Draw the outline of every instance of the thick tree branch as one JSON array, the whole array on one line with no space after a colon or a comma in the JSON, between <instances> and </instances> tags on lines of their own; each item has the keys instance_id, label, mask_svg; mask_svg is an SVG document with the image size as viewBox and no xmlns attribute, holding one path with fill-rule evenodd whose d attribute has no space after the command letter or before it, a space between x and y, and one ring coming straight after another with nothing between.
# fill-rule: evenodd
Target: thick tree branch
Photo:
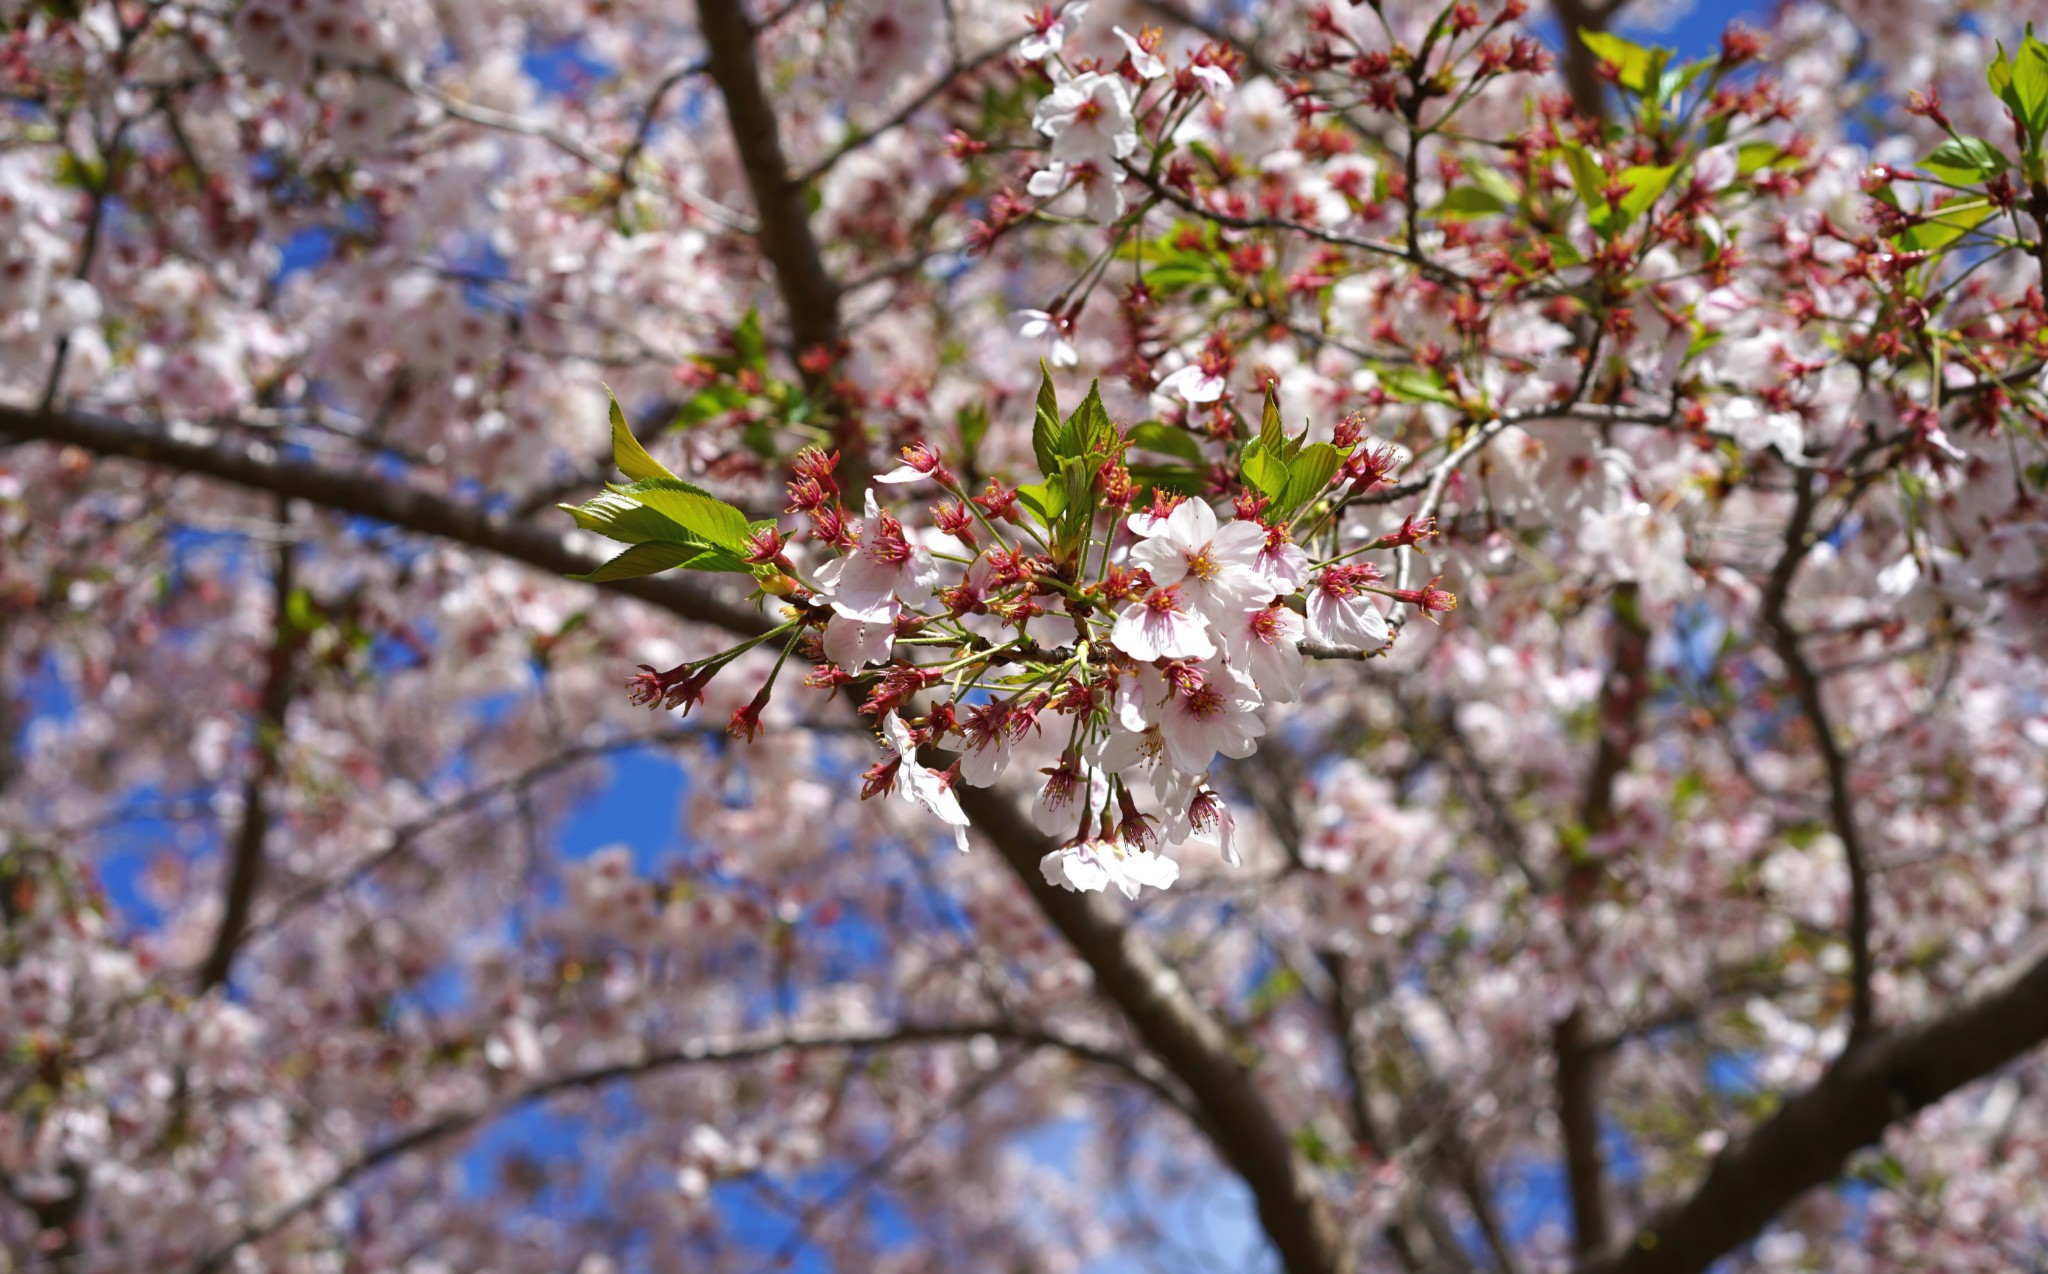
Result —
<instances>
[{"instance_id":1,"label":"thick tree branch","mask_svg":"<svg viewBox=\"0 0 2048 1274\"><path fill-rule=\"evenodd\" d=\"M1876 1036L1845 1053L1814 1086L1787 1101L1776 1114L1721 1155L1691 1197L1655 1216L1614 1256L1582 1267L1585 1274L1699 1274L1752 1237L1809 1189L1837 1178L1850 1154L1879 1140L1886 1128L2010 1062L2048 1039L2048 957L2042 957L2004 984L1965 1005L1911 1027Z\"/></svg>"},{"instance_id":2,"label":"thick tree branch","mask_svg":"<svg viewBox=\"0 0 2048 1274\"><path fill-rule=\"evenodd\" d=\"M976 826L993 840L1052 922L1094 971L1096 990L1117 1004L1147 1048L1196 1096L1215 1149L1253 1192L1265 1231L1291 1272L1352 1270L1353 1256L1306 1163L1235 1055L1233 1041L1195 999L1187 986L1113 907L1096 896L1067 892L1045 882L1039 860L1055 846L1032 827L1012 804L992 791L967 787L959 791L962 805Z\"/></svg>"},{"instance_id":3,"label":"thick tree branch","mask_svg":"<svg viewBox=\"0 0 2048 1274\"><path fill-rule=\"evenodd\" d=\"M296 547L286 536L279 541L273 584L275 634L267 656L264 680L253 724L255 757L244 786L241 820L234 842L233 855L223 878L223 905L215 940L198 976L201 991L227 983L263 874L271 815L268 792L278 770L284 724L293 690L293 665L303 637L292 619L290 601L294 586ZM280 499L279 522L288 522L290 502Z\"/></svg>"},{"instance_id":4,"label":"thick tree branch","mask_svg":"<svg viewBox=\"0 0 2048 1274\"><path fill-rule=\"evenodd\" d=\"M1565 78L1576 109L1588 119L1599 120L1605 117L1604 84L1599 75L1600 58L1585 44L1582 35L1606 32L1627 0L1553 0L1553 7L1562 29L1561 57Z\"/></svg>"},{"instance_id":5,"label":"thick tree branch","mask_svg":"<svg viewBox=\"0 0 2048 1274\"><path fill-rule=\"evenodd\" d=\"M1570 1011L1551 1026L1557 1106L1574 1226L1574 1251L1583 1258L1606 1251L1611 1230L1599 1113L1599 1084L1602 1055L1590 1027L1583 990ZM1589 842L1614 830L1614 783L1627 768L1641 732L1641 714L1647 694L1648 633L1637 612L1637 591L1632 583L1617 587L1611 604L1612 662L1601 688L1596 712L1599 734L1581 802L1580 825ZM1582 961L1589 941L1581 931L1581 918L1598 875L1598 859L1588 851L1579 853L1566 872L1563 888L1564 922L1575 954Z\"/></svg>"},{"instance_id":6,"label":"thick tree branch","mask_svg":"<svg viewBox=\"0 0 2048 1274\"><path fill-rule=\"evenodd\" d=\"M791 179L780 138L779 123L762 82L754 42L755 31L740 0L698 0L699 25L707 47L706 67L725 101L729 125L756 207L760 248L773 269L787 309L793 343L798 354L818 348L835 354L839 341L838 286L827 271L807 214L804 185Z\"/></svg>"},{"instance_id":7,"label":"thick tree branch","mask_svg":"<svg viewBox=\"0 0 2048 1274\"><path fill-rule=\"evenodd\" d=\"M352 514L518 560L553 574L583 574L604 560L580 547L581 533L547 531L483 507L407 487L369 473L343 471L283 456L268 443L247 441L201 426L137 424L80 411L44 411L0 405L0 434L24 441L45 441L75 446L101 456L131 459L217 479L246 489L299 499L329 510ZM608 590L634 596L687 619L750 637L774 626L766 616L677 574L608 584Z\"/></svg>"}]
</instances>

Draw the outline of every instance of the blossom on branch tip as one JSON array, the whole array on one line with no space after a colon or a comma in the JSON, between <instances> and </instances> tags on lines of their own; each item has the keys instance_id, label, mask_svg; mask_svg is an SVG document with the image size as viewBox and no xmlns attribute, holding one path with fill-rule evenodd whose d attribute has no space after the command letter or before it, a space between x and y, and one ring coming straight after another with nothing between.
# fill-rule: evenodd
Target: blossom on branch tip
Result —
<instances>
[{"instance_id":1,"label":"blossom on branch tip","mask_svg":"<svg viewBox=\"0 0 2048 1274\"><path fill-rule=\"evenodd\" d=\"M1029 16L1031 31L1020 44L1018 50L1019 57L1026 62L1040 62L1061 53L1066 39L1073 34L1085 17L1089 6L1086 0L1078 0L1063 7L1045 6Z\"/></svg>"},{"instance_id":2,"label":"blossom on branch tip","mask_svg":"<svg viewBox=\"0 0 2048 1274\"><path fill-rule=\"evenodd\" d=\"M1236 520L1221 525L1206 502L1192 498L1180 504L1164 519L1148 516L1129 519L1130 529L1143 538L1130 552L1131 564L1147 571L1155 586L1177 589L1188 605L1212 621L1220 621L1238 612L1258 607L1275 594L1274 582L1256 567L1267 546L1267 529L1257 522Z\"/></svg>"},{"instance_id":3,"label":"blossom on branch tip","mask_svg":"<svg viewBox=\"0 0 2048 1274\"><path fill-rule=\"evenodd\" d=\"M1389 635L1388 623L1365 585L1381 579L1380 570L1368 563L1348 563L1329 566L1310 582L1306 607L1306 631L1310 641L1344 649L1370 651L1386 645Z\"/></svg>"},{"instance_id":4,"label":"blossom on branch tip","mask_svg":"<svg viewBox=\"0 0 2048 1274\"><path fill-rule=\"evenodd\" d=\"M1056 86L1034 111L1034 128L1051 139L1051 157L1061 165L1090 163L1107 168L1135 153L1138 144L1130 86L1118 76L1088 71Z\"/></svg>"},{"instance_id":5,"label":"blossom on branch tip","mask_svg":"<svg viewBox=\"0 0 2048 1274\"><path fill-rule=\"evenodd\" d=\"M1075 366L1079 360L1079 353L1066 335L1067 325L1059 316L1045 310L1023 309L1012 313L1011 322L1018 336L1029 341L1044 341L1047 346L1047 361L1054 369Z\"/></svg>"},{"instance_id":6,"label":"blossom on branch tip","mask_svg":"<svg viewBox=\"0 0 2048 1274\"><path fill-rule=\"evenodd\" d=\"M1215 647L1201 619L1187 611L1177 588L1157 588L1122 612L1112 629L1111 640L1115 647L1143 664L1159 659L1205 659L1215 655Z\"/></svg>"},{"instance_id":7,"label":"blossom on branch tip","mask_svg":"<svg viewBox=\"0 0 2048 1274\"><path fill-rule=\"evenodd\" d=\"M1178 878L1178 864L1168 856L1120 840L1083 840L1050 852L1041 859L1041 872L1049 885L1075 892L1100 892L1113 883L1127 898L1135 899L1142 888L1168 889Z\"/></svg>"},{"instance_id":8,"label":"blossom on branch tip","mask_svg":"<svg viewBox=\"0 0 2048 1274\"><path fill-rule=\"evenodd\" d=\"M929 811L953 829L957 847L962 853L968 850L966 829L971 825L952 789L952 776L922 765L916 759L916 743L909 729L894 710L885 714L881 723L883 741L894 754L893 771L888 780L889 789L906 800Z\"/></svg>"},{"instance_id":9,"label":"blossom on branch tip","mask_svg":"<svg viewBox=\"0 0 2048 1274\"><path fill-rule=\"evenodd\" d=\"M1246 758L1256 749L1256 740L1265 733L1264 724L1255 713L1260 703L1256 692L1223 663L1208 663L1199 668L1199 678L1177 687L1167 697L1161 711L1160 730L1168 758L1175 769L1195 776L1206 772L1218 753L1231 758Z\"/></svg>"}]
</instances>

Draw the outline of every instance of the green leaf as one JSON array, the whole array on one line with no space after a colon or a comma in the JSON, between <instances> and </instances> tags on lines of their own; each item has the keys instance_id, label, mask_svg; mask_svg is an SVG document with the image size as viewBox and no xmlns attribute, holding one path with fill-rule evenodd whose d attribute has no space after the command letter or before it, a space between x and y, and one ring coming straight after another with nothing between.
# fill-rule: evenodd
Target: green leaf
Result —
<instances>
[{"instance_id":1,"label":"green leaf","mask_svg":"<svg viewBox=\"0 0 2048 1274\"><path fill-rule=\"evenodd\" d=\"M1065 428L1059 415L1055 390L1046 364L1041 360L1042 382L1037 396L1032 445L1041 475L1049 478L1058 472L1059 457L1067 449Z\"/></svg>"},{"instance_id":2,"label":"green leaf","mask_svg":"<svg viewBox=\"0 0 2048 1274\"><path fill-rule=\"evenodd\" d=\"M1068 417L1064 426L1065 447L1055 447L1055 454L1062 460L1072 457L1099 457L1105 459L1116 450L1116 431L1107 414L1099 396L1099 380L1091 382L1089 392L1082 402Z\"/></svg>"},{"instance_id":3,"label":"green leaf","mask_svg":"<svg viewBox=\"0 0 2048 1274\"><path fill-rule=\"evenodd\" d=\"M1247 445L1240 457L1241 471L1247 483L1276 503L1280 501L1287 489L1289 478L1289 464L1279 453L1266 445L1263 438Z\"/></svg>"},{"instance_id":4,"label":"green leaf","mask_svg":"<svg viewBox=\"0 0 2048 1274\"><path fill-rule=\"evenodd\" d=\"M1079 539L1083 536L1095 510L1093 488L1096 466L1087 456L1064 457L1061 462L1060 481L1063 488L1063 517L1068 538Z\"/></svg>"},{"instance_id":5,"label":"green leaf","mask_svg":"<svg viewBox=\"0 0 2048 1274\"><path fill-rule=\"evenodd\" d=\"M748 402L749 396L730 380L721 380L706 386L682 404L670 426L671 429L685 429L725 415L743 406Z\"/></svg>"},{"instance_id":6,"label":"green leaf","mask_svg":"<svg viewBox=\"0 0 2048 1274\"><path fill-rule=\"evenodd\" d=\"M1669 108L1675 104L1675 99L1714 65L1706 59L1664 69L1659 77L1656 97Z\"/></svg>"},{"instance_id":7,"label":"green leaf","mask_svg":"<svg viewBox=\"0 0 2048 1274\"><path fill-rule=\"evenodd\" d=\"M1568 141L1562 148L1576 191L1587 210L1589 219L1595 228L1604 233L1611 211L1603 192L1607 179L1604 169L1584 146Z\"/></svg>"},{"instance_id":8,"label":"green leaf","mask_svg":"<svg viewBox=\"0 0 2048 1274\"><path fill-rule=\"evenodd\" d=\"M716 550L697 545L666 542L647 542L633 545L591 572L570 577L588 582L599 583L636 578L691 564L693 559L716 554Z\"/></svg>"},{"instance_id":9,"label":"green leaf","mask_svg":"<svg viewBox=\"0 0 2048 1274\"><path fill-rule=\"evenodd\" d=\"M609 489L665 516L691 534L707 543L744 553L749 522L740 510L699 488L675 478L653 478Z\"/></svg>"},{"instance_id":10,"label":"green leaf","mask_svg":"<svg viewBox=\"0 0 2048 1274\"><path fill-rule=\"evenodd\" d=\"M1615 226L1616 230L1622 229L1651 207L1669 186L1677 170L1676 166L1653 167L1634 166L1621 173L1621 180L1629 185L1629 191L1619 206L1620 219Z\"/></svg>"},{"instance_id":11,"label":"green leaf","mask_svg":"<svg viewBox=\"0 0 2048 1274\"><path fill-rule=\"evenodd\" d=\"M1194 287L1218 283L1218 272L1212 265L1191 261L1175 261L1161 264L1147 264L1144 274L1144 283L1156 297L1167 298Z\"/></svg>"},{"instance_id":12,"label":"green leaf","mask_svg":"<svg viewBox=\"0 0 2048 1274\"><path fill-rule=\"evenodd\" d=\"M759 371L766 369L766 346L759 311L750 308L731 335L739 365Z\"/></svg>"},{"instance_id":13,"label":"green leaf","mask_svg":"<svg viewBox=\"0 0 2048 1274\"><path fill-rule=\"evenodd\" d=\"M1997 209L1988 199L1976 199L1949 206L1936 213L1930 220L1914 226L1897 236L1900 245L1911 251L1933 251L1949 246L1990 217Z\"/></svg>"},{"instance_id":14,"label":"green leaf","mask_svg":"<svg viewBox=\"0 0 2048 1274\"><path fill-rule=\"evenodd\" d=\"M625 543L656 541L702 544L702 539L689 533L666 516L613 489L598 494L579 506L566 504L556 506L572 515L580 528Z\"/></svg>"},{"instance_id":15,"label":"green leaf","mask_svg":"<svg viewBox=\"0 0 2048 1274\"><path fill-rule=\"evenodd\" d=\"M2048 46L2029 35L2014 57L2010 83L2005 98L2025 124L2032 142L2037 146L2048 131Z\"/></svg>"},{"instance_id":16,"label":"green leaf","mask_svg":"<svg viewBox=\"0 0 2048 1274\"><path fill-rule=\"evenodd\" d=\"M629 480L636 481L652 478L674 479L675 475L648 454L627 425L621 407L607 386L612 447L615 465Z\"/></svg>"},{"instance_id":17,"label":"green leaf","mask_svg":"<svg viewBox=\"0 0 2048 1274\"><path fill-rule=\"evenodd\" d=\"M1175 465L1140 465L1129 466L1128 470L1134 481L1142 487L1158 487L1190 496L1201 495L1206 485L1207 469Z\"/></svg>"},{"instance_id":18,"label":"green leaf","mask_svg":"<svg viewBox=\"0 0 2048 1274\"><path fill-rule=\"evenodd\" d=\"M956 422L962 453L971 467L989 427L988 413L985 405L975 402L962 407L956 415Z\"/></svg>"},{"instance_id":19,"label":"green leaf","mask_svg":"<svg viewBox=\"0 0 2048 1274\"><path fill-rule=\"evenodd\" d=\"M1140 423L1130 431L1131 446L1144 450L1182 458L1197 466L1204 465L1206 459L1196 436L1187 430L1171 427L1159 421L1153 420Z\"/></svg>"},{"instance_id":20,"label":"green leaf","mask_svg":"<svg viewBox=\"0 0 2048 1274\"><path fill-rule=\"evenodd\" d=\"M1746 176L1765 168L1774 166L1786 153L1783 147L1776 143L1765 141L1749 141L1738 144L1738 174Z\"/></svg>"},{"instance_id":21,"label":"green leaf","mask_svg":"<svg viewBox=\"0 0 2048 1274\"><path fill-rule=\"evenodd\" d=\"M1290 516L1322 493L1344 459L1344 452L1330 443L1319 442L1306 446L1289 465L1286 484L1276 501L1284 515Z\"/></svg>"},{"instance_id":22,"label":"green leaf","mask_svg":"<svg viewBox=\"0 0 2048 1274\"><path fill-rule=\"evenodd\" d=\"M1603 61L1615 65L1619 72L1618 80L1622 87L1638 94L1645 93L1658 71L1661 60L1655 54L1669 52L1661 50L1654 52L1612 33L1581 32L1581 41Z\"/></svg>"},{"instance_id":23,"label":"green leaf","mask_svg":"<svg viewBox=\"0 0 2048 1274\"><path fill-rule=\"evenodd\" d=\"M1945 141L1923 160L1920 167L1931 176L1954 185L1971 185L1990 179L2006 169L2008 162L2003 154L1982 139L1974 136L1958 136Z\"/></svg>"},{"instance_id":24,"label":"green leaf","mask_svg":"<svg viewBox=\"0 0 2048 1274\"><path fill-rule=\"evenodd\" d=\"M1407 401L1425 401L1454 406L1457 401L1434 375L1419 368L1409 367L1394 367L1380 370L1379 377L1383 386L1392 397Z\"/></svg>"},{"instance_id":25,"label":"green leaf","mask_svg":"<svg viewBox=\"0 0 2048 1274\"><path fill-rule=\"evenodd\" d=\"M1020 502L1049 530L1053 527L1064 507L1065 491L1063 483L1057 477L1049 477L1038 483L1020 486L1018 490Z\"/></svg>"},{"instance_id":26,"label":"green leaf","mask_svg":"<svg viewBox=\"0 0 2048 1274\"><path fill-rule=\"evenodd\" d=\"M1263 449L1276 455L1284 453L1286 438L1279 412L1276 391L1269 385L1265 395L1258 442Z\"/></svg>"},{"instance_id":27,"label":"green leaf","mask_svg":"<svg viewBox=\"0 0 2048 1274\"><path fill-rule=\"evenodd\" d=\"M1436 216L1456 220L1462 220L1498 214L1508 211L1511 205L1492 193L1477 186L1460 186L1449 191L1435 210Z\"/></svg>"},{"instance_id":28,"label":"green leaf","mask_svg":"<svg viewBox=\"0 0 2048 1274\"><path fill-rule=\"evenodd\" d=\"M1491 196L1507 209L1518 206L1521 200L1521 194L1502 169L1491 165L1480 164L1469 174L1480 190Z\"/></svg>"}]
</instances>

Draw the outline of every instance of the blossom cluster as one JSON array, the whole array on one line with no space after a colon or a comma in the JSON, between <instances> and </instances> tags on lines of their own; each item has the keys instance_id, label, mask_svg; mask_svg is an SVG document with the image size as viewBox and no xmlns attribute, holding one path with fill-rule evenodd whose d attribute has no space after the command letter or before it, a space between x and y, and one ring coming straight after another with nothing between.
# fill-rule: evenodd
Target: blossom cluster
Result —
<instances>
[{"instance_id":1,"label":"blossom cluster","mask_svg":"<svg viewBox=\"0 0 2048 1274\"><path fill-rule=\"evenodd\" d=\"M584 526L635 542L602 575L612 579L671 566L751 570L763 594L782 599L782 622L739 647L662 671L646 666L628 687L636 703L689 711L721 669L768 640L816 662L806 685L853 691L891 754L866 775L863 796L893 792L949 824L964 851L969 823L956 788L996 785L1026 738L1055 745L1031 810L1038 829L1060 842L1042 864L1048 881L1076 891L1170 886L1179 869L1161 850L1202 834L1234 864L1233 814L1208 776L1218 758L1249 758L1266 728L1260 709L1301 695L1308 654L1366 656L1390 644L1389 608L1445 612L1456 599L1440 588L1396 589L1363 553L1420 544L1433 528L1410 520L1386 535L1343 541L1332 514L1347 494L1383 482L1393 462L1384 451L1360 448L1356 422L1339 427L1335 444L1287 437L1270 402L1260 437L1245 446L1246 479L1222 518L1204 493L1137 481L1128 463L1135 433L1109 421L1096 389L1063 420L1049 373L1039 393L1036 435L1044 479L1017 488L995 478L971 495L929 442L906 445L900 463L864 490L858 516L845 506L836 454L810 448L794 459L786 511L808 520L798 533L757 522L655 467L620 424L613 430L621 469L640 480L572 510ZM775 682L774 673L729 725L734 736L753 739ZM882 500L922 489L940 497L923 511ZM921 760L925 746L958 754L942 768Z\"/></svg>"}]
</instances>

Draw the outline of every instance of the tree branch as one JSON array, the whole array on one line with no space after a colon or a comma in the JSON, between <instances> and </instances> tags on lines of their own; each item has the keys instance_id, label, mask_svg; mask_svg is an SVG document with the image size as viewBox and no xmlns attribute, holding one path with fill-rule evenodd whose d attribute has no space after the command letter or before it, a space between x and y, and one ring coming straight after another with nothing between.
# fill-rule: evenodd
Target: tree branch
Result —
<instances>
[{"instance_id":1,"label":"tree branch","mask_svg":"<svg viewBox=\"0 0 2048 1274\"><path fill-rule=\"evenodd\" d=\"M1874 961L1871 945L1873 900L1870 885L1869 857L1855 814L1846 758L1836 740L1821 694L1820 680L1802 649L1801 637L1786 614L1791 585L1813 541L1809 533L1817 500L1807 471L1796 473L1794 512L1785 532L1785 548L1764 589L1760 610L1812 733L1826 774L1830 821L1842 846L1849 882L1849 920L1846 938L1851 960L1851 1017L1849 1041L1851 1047L1875 1030Z\"/></svg>"},{"instance_id":2,"label":"tree branch","mask_svg":"<svg viewBox=\"0 0 2048 1274\"><path fill-rule=\"evenodd\" d=\"M1355 1260L1306 1163L1236 1057L1233 1042L1181 979L1130 926L1121 912L1095 896L1064 891L1045 882L1039 860L1055 846L1027 822L1013 804L990 790L962 787L957 793L972 822L992 839L1051 921L1094 971L1096 990L1118 1005L1146 1047L1195 1095L1215 1149L1253 1192L1264 1229L1290 1272L1350 1271Z\"/></svg>"},{"instance_id":3,"label":"tree branch","mask_svg":"<svg viewBox=\"0 0 2048 1274\"><path fill-rule=\"evenodd\" d=\"M1600 59L1582 39L1584 34L1605 32L1627 0L1553 0L1553 7L1562 29L1561 57L1565 78L1576 109L1589 120L1600 120L1605 118L1604 84L1599 75Z\"/></svg>"},{"instance_id":4,"label":"tree branch","mask_svg":"<svg viewBox=\"0 0 2048 1274\"><path fill-rule=\"evenodd\" d=\"M255 734L255 759L244 785L241 822L235 838L233 856L223 879L223 906L215 939L198 976L201 992L228 982L262 877L271 818L266 793L277 772L285 719L293 691L293 664L303 638L290 614L290 600L294 587L296 547L287 535L279 540L273 584L275 631L253 727ZM279 523L289 522L289 500L279 499Z\"/></svg>"},{"instance_id":5,"label":"tree branch","mask_svg":"<svg viewBox=\"0 0 2048 1274\"><path fill-rule=\"evenodd\" d=\"M105 457L126 458L214 478L249 490L271 493L495 553L558 575L585 573L601 563L603 557L580 548L581 533L547 531L484 507L399 485L366 472L349 472L284 457L269 443L244 440L197 425L142 425L81 411L45 411L0 405L0 436L70 445ZM712 625L740 635L756 636L774 626L763 613L728 599L683 576L669 575L608 584L607 590L637 597L690 621Z\"/></svg>"},{"instance_id":6,"label":"tree branch","mask_svg":"<svg viewBox=\"0 0 2048 1274\"><path fill-rule=\"evenodd\" d=\"M1997 1070L2048 1039L2048 955L2003 984L1967 1004L1913 1026L1874 1037L1842 1055L1815 1085L1785 1102L1775 1115L1721 1154L1692 1196L1654 1217L1614 1256L1582 1266L1583 1274L1702 1274L1718 1259L1752 1238L1807 1190L1837 1178L1850 1154L1879 1140L1885 1130L1958 1089Z\"/></svg>"},{"instance_id":7,"label":"tree branch","mask_svg":"<svg viewBox=\"0 0 2048 1274\"><path fill-rule=\"evenodd\" d=\"M707 47L706 68L725 101L730 130L756 206L760 249L773 269L786 307L796 353L821 348L835 354L839 341L838 286L826 270L807 213L804 185L791 179L781 142L778 120L761 79L754 43L755 32L740 0L698 0L699 25Z\"/></svg>"}]
</instances>

